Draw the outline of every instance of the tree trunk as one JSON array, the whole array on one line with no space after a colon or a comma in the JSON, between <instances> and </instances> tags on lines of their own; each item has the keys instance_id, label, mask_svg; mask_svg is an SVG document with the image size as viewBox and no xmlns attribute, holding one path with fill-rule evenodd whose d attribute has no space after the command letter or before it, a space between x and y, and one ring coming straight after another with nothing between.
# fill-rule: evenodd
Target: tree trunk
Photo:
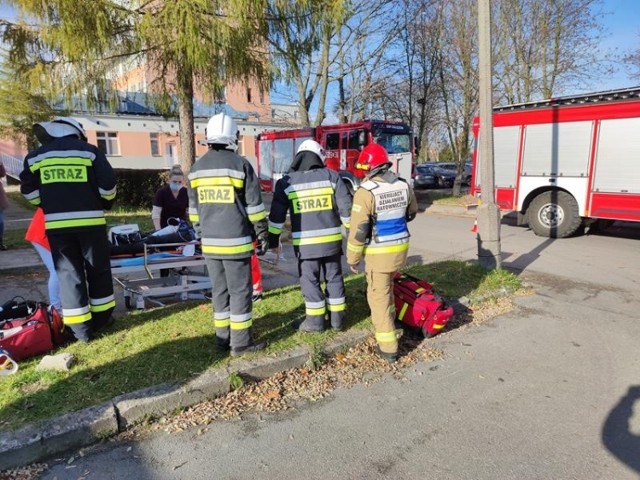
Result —
<instances>
[{"instance_id":1,"label":"tree trunk","mask_svg":"<svg viewBox=\"0 0 640 480\"><path fill-rule=\"evenodd\" d=\"M316 74L320 82L316 82L319 86L318 109L315 121L315 126L321 125L326 116L326 111L325 113L328 85L329 79L328 74L330 65L329 56L331 45L332 28L330 24L324 27L324 33L322 39L322 47L320 63L319 67L320 71Z\"/></svg>"},{"instance_id":2,"label":"tree trunk","mask_svg":"<svg viewBox=\"0 0 640 480\"><path fill-rule=\"evenodd\" d=\"M178 81L178 107L180 131L179 130L180 138L179 163L186 174L190 169L195 159L194 117L193 98L193 76L189 75L180 75Z\"/></svg>"}]
</instances>

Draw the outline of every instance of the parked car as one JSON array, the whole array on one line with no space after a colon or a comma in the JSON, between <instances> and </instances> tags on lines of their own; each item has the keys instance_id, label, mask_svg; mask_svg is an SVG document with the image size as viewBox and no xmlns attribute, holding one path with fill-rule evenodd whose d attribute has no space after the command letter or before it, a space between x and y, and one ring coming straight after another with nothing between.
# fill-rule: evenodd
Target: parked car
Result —
<instances>
[{"instance_id":1,"label":"parked car","mask_svg":"<svg viewBox=\"0 0 640 480\"><path fill-rule=\"evenodd\" d=\"M432 170L436 178L437 183L438 187L444 188L448 188L452 187L455 181L457 174L455 170L451 170L443 168L439 167L433 167Z\"/></svg>"},{"instance_id":2,"label":"parked car","mask_svg":"<svg viewBox=\"0 0 640 480\"><path fill-rule=\"evenodd\" d=\"M457 165L456 163L448 162L439 162L434 164L436 167L444 169L453 171L457 171Z\"/></svg>"},{"instance_id":3,"label":"parked car","mask_svg":"<svg viewBox=\"0 0 640 480\"><path fill-rule=\"evenodd\" d=\"M472 164L469 162L465 162L462 173L462 184L467 185L471 185L472 171ZM458 166L456 163L448 162L444 162L440 163L435 163L434 166L450 171L457 173Z\"/></svg>"},{"instance_id":4,"label":"parked car","mask_svg":"<svg viewBox=\"0 0 640 480\"><path fill-rule=\"evenodd\" d=\"M427 188L433 188L437 186L437 180L432 167L429 165L425 165L421 164L416 167L416 174L414 178L414 188L418 189Z\"/></svg>"},{"instance_id":5,"label":"parked car","mask_svg":"<svg viewBox=\"0 0 640 480\"><path fill-rule=\"evenodd\" d=\"M464 184L469 186L471 185L472 177L472 163L468 162L464 164L463 177L463 182Z\"/></svg>"}]
</instances>

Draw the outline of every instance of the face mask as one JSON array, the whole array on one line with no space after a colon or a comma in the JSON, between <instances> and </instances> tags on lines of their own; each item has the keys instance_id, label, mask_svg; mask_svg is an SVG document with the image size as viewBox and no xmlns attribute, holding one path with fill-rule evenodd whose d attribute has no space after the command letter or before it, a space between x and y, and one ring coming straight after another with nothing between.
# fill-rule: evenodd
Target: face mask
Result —
<instances>
[{"instance_id":1,"label":"face mask","mask_svg":"<svg viewBox=\"0 0 640 480\"><path fill-rule=\"evenodd\" d=\"M182 185L180 184L173 183L169 183L170 189L173 191L179 191L182 187Z\"/></svg>"}]
</instances>

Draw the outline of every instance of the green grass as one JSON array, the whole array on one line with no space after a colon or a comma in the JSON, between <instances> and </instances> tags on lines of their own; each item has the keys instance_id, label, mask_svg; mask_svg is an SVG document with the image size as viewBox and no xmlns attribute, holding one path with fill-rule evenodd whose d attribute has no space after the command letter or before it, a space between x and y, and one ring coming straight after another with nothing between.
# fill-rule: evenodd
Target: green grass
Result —
<instances>
[{"instance_id":1,"label":"green grass","mask_svg":"<svg viewBox=\"0 0 640 480\"><path fill-rule=\"evenodd\" d=\"M439 205L455 205L464 206L477 203L477 199L471 195L465 194L466 195L455 196L441 192L435 192L429 191L428 195L431 201L431 203Z\"/></svg>"},{"instance_id":2,"label":"green grass","mask_svg":"<svg viewBox=\"0 0 640 480\"><path fill-rule=\"evenodd\" d=\"M210 368L226 365L229 357L213 350L215 340L211 306L208 302L186 302L180 304L143 311L134 311L121 318L99 338L88 344L70 344L54 353L69 352L76 357L77 362L69 372L36 372L39 357L21 362L19 373L0 379L0 429L13 429L30 422L77 410L106 401L118 395L165 382L181 383ZM304 317L304 302L299 287L297 285L266 292L262 301L254 306L254 322L256 338L270 342L265 354L277 353L298 345L308 345L315 354L313 359L316 363L321 361L321 350L326 341L337 334L331 331L315 334L296 332L290 326L291 320ZM488 293L506 288L514 290L520 287L519 279L504 271L487 271L476 265L459 261L445 261L422 266L413 266L407 269L411 273L430 280L444 297L455 298L465 295L470 298L487 298ZM348 313L346 329L370 328L369 310L366 303L364 278L362 274L346 278Z\"/></svg>"},{"instance_id":3,"label":"green grass","mask_svg":"<svg viewBox=\"0 0 640 480\"><path fill-rule=\"evenodd\" d=\"M24 248L30 248L31 244L24 239L26 228L7 229L5 224L5 228L3 242L10 250Z\"/></svg>"},{"instance_id":4,"label":"green grass","mask_svg":"<svg viewBox=\"0 0 640 480\"><path fill-rule=\"evenodd\" d=\"M7 196L14 202L18 204L21 207L29 210L33 212L35 208L32 204L28 202L22 194L18 191L10 191L12 192L7 192Z\"/></svg>"}]
</instances>

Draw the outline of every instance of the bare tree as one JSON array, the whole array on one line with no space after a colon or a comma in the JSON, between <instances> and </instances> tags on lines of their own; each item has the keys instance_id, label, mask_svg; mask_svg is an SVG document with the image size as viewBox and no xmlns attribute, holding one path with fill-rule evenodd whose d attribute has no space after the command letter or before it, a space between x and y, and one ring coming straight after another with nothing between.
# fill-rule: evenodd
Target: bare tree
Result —
<instances>
[{"instance_id":1,"label":"bare tree","mask_svg":"<svg viewBox=\"0 0 640 480\"><path fill-rule=\"evenodd\" d=\"M395 57L396 75L398 79L396 87L385 92L387 96L394 99L389 105L392 115L410 125L415 134L422 153L421 157L426 159L429 134L437 122L438 112L440 106L438 65L440 52L438 39L442 12L440 4L431 0L404 0L401 15L401 26L397 36L396 47L401 54Z\"/></svg>"},{"instance_id":2,"label":"bare tree","mask_svg":"<svg viewBox=\"0 0 640 480\"><path fill-rule=\"evenodd\" d=\"M440 44L440 87L442 96L444 125L454 160L458 165L458 177L454 185L454 195L459 194L462 167L469 157L471 130L473 119L477 112L478 92L477 35L477 2L473 0L443 0L442 20L439 38Z\"/></svg>"},{"instance_id":3,"label":"bare tree","mask_svg":"<svg viewBox=\"0 0 640 480\"><path fill-rule=\"evenodd\" d=\"M344 25L337 33L333 47L336 53L331 72L330 80L338 85L338 97L334 110L341 122L348 122L366 116L365 109L372 77L387 68L387 61L385 55L399 31L400 23L396 20L398 9L396 5L385 0L376 0L368 2L354 2L352 10Z\"/></svg>"},{"instance_id":4,"label":"bare tree","mask_svg":"<svg viewBox=\"0 0 640 480\"><path fill-rule=\"evenodd\" d=\"M270 50L274 79L295 87L301 123L309 127L312 122L308 115L315 98L319 98L318 116L315 120L316 124L322 123L325 113L324 109L329 81L329 68L333 61L331 49L331 42L347 14L341 1L284 0L276 2L268 2L268 31L266 37Z\"/></svg>"},{"instance_id":5,"label":"bare tree","mask_svg":"<svg viewBox=\"0 0 640 480\"><path fill-rule=\"evenodd\" d=\"M624 63L631 69L631 76L640 80L640 48L632 51L626 55L623 59Z\"/></svg>"},{"instance_id":6,"label":"bare tree","mask_svg":"<svg viewBox=\"0 0 640 480\"><path fill-rule=\"evenodd\" d=\"M574 88L602 74L607 67L606 56L599 54L599 44L604 33L599 19L602 13L599 9L602 2L598 0L500 0L494 2L496 25L493 42L496 65L496 83L497 101L509 103L520 103L542 98L549 98L570 85Z\"/></svg>"}]
</instances>

